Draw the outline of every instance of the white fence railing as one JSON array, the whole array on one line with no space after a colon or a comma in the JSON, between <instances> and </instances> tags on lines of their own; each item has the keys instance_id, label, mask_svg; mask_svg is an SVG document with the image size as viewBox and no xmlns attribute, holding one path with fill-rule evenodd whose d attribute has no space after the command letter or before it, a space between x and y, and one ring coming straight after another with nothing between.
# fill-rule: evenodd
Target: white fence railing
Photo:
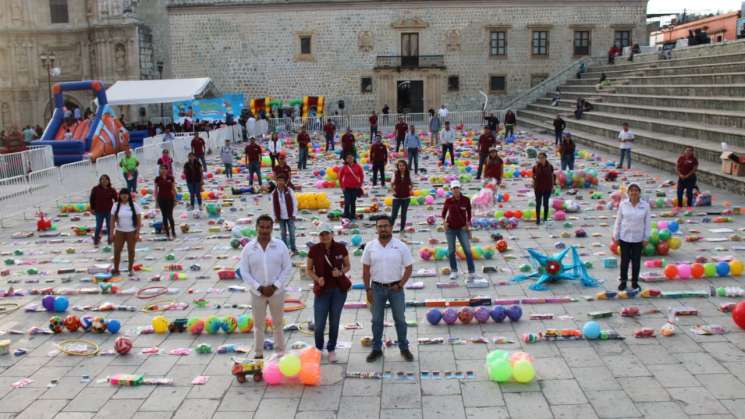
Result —
<instances>
[{"instance_id":1,"label":"white fence railing","mask_svg":"<svg viewBox=\"0 0 745 419\"><path fill-rule=\"evenodd\" d=\"M42 147L34 147L24 151L4 154L0 155L0 179L10 178L21 175L25 175L30 172L45 169L50 167L54 167L54 158L51 146L44 146Z\"/></svg>"}]
</instances>

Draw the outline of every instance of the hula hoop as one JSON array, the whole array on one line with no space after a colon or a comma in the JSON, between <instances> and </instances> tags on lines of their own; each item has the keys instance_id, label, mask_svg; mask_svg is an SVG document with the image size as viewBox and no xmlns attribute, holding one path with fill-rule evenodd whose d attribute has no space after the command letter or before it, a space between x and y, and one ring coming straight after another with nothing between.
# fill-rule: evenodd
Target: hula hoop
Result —
<instances>
[{"instance_id":1,"label":"hula hoop","mask_svg":"<svg viewBox=\"0 0 745 419\"><path fill-rule=\"evenodd\" d=\"M138 290L135 296L140 299L152 299L158 297L167 293L169 289L165 286L152 286L146 287ZM151 295L147 295L144 293L150 290L159 290L159 291Z\"/></svg>"},{"instance_id":2,"label":"hula hoop","mask_svg":"<svg viewBox=\"0 0 745 419\"><path fill-rule=\"evenodd\" d=\"M100 350L100 348L98 344L92 341L83 339L67 339L55 344L61 352L71 356L93 356L97 355ZM91 348L84 352L68 349L65 347L72 344L84 344Z\"/></svg>"},{"instance_id":3,"label":"hula hoop","mask_svg":"<svg viewBox=\"0 0 745 419\"><path fill-rule=\"evenodd\" d=\"M295 298L285 298L284 303L283 312L287 313L301 310L305 308L305 304L299 299ZM286 305L289 304L293 304L289 306Z\"/></svg>"},{"instance_id":4,"label":"hula hoop","mask_svg":"<svg viewBox=\"0 0 745 419\"><path fill-rule=\"evenodd\" d=\"M309 336L313 336L315 333L315 331L311 331L307 329L309 322L303 322L305 323L300 323L298 326L298 332L304 335ZM330 333L324 331L324 336L326 336Z\"/></svg>"},{"instance_id":5,"label":"hula hoop","mask_svg":"<svg viewBox=\"0 0 745 419\"><path fill-rule=\"evenodd\" d=\"M4 303L0 303L0 315L6 315L11 313L18 309L20 306L20 304L13 302L6 302ZM6 307L11 307L9 308L4 308Z\"/></svg>"}]
</instances>

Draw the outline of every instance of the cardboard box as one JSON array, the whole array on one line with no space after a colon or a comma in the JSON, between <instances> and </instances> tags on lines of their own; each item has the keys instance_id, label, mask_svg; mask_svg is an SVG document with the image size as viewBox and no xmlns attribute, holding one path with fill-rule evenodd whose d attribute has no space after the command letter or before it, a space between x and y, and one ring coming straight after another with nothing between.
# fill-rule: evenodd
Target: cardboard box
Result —
<instances>
[{"instance_id":1,"label":"cardboard box","mask_svg":"<svg viewBox=\"0 0 745 419\"><path fill-rule=\"evenodd\" d=\"M723 174L731 174L737 176L742 176L742 174L735 174L742 171L739 157L733 152L729 151L725 151L720 154L720 157L722 164L721 170Z\"/></svg>"}]
</instances>

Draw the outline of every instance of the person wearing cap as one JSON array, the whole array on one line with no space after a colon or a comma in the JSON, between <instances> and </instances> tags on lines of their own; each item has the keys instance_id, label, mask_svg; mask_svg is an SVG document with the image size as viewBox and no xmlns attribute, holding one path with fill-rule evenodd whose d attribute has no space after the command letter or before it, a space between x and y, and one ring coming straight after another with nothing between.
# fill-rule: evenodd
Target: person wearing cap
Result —
<instances>
[{"instance_id":1,"label":"person wearing cap","mask_svg":"<svg viewBox=\"0 0 745 419\"><path fill-rule=\"evenodd\" d=\"M451 268L450 279L453 280L457 279L458 273L458 267L456 257L456 238L460 243L466 257L469 279L475 279L476 276L474 263L470 243L471 233L470 229L471 217L471 206L470 199L461 193L461 183L456 180L451 182L450 189L452 196L446 199L443 207L441 215L443 219L445 232L448 244L448 252L450 268Z\"/></svg>"},{"instance_id":2,"label":"person wearing cap","mask_svg":"<svg viewBox=\"0 0 745 419\"><path fill-rule=\"evenodd\" d=\"M485 165L484 172L484 178L488 180L489 179L493 179L496 181L497 185L501 185L501 181L503 174L503 161L498 152L497 148L492 148L489 152Z\"/></svg>"},{"instance_id":3,"label":"person wearing cap","mask_svg":"<svg viewBox=\"0 0 745 419\"><path fill-rule=\"evenodd\" d=\"M419 138L415 132L415 126L412 124L409 132L406 136L404 142L404 147L406 150L408 157L408 164L409 168L414 167L415 174L418 174L419 150L421 146L421 142Z\"/></svg>"},{"instance_id":4,"label":"person wearing cap","mask_svg":"<svg viewBox=\"0 0 745 419\"><path fill-rule=\"evenodd\" d=\"M382 138L379 134L374 140L370 150L370 160L372 164L372 180L373 186L377 186L377 175L380 174L381 186L385 188L385 169L388 159L388 150L382 139Z\"/></svg>"},{"instance_id":5,"label":"person wearing cap","mask_svg":"<svg viewBox=\"0 0 745 419\"><path fill-rule=\"evenodd\" d=\"M413 192L413 184L411 180L408 164L405 160L401 159L396 164L396 171L391 186L393 196L391 222L395 225L399 210L401 211L401 220L400 233L404 233L407 219L407 212L409 205L411 196Z\"/></svg>"},{"instance_id":6,"label":"person wearing cap","mask_svg":"<svg viewBox=\"0 0 745 419\"><path fill-rule=\"evenodd\" d=\"M343 191L344 203L344 208L343 217L351 221L356 220L356 199L362 195L362 187L364 180L364 172L361 166L355 161L353 153L345 155L345 162L339 173L339 182Z\"/></svg>"},{"instance_id":7,"label":"person wearing cap","mask_svg":"<svg viewBox=\"0 0 745 419\"><path fill-rule=\"evenodd\" d=\"M271 194L271 200L275 222L280 225L281 237L282 241L288 246L293 255L297 254L297 249L295 243L295 218L298 208L298 202L294 192L287 185L287 178L284 174L280 174L275 178L276 186Z\"/></svg>"},{"instance_id":8,"label":"person wearing cap","mask_svg":"<svg viewBox=\"0 0 745 419\"><path fill-rule=\"evenodd\" d=\"M310 136L306 131L305 126L301 127L301 132L297 135L298 151L298 170L303 170L307 168L307 162L309 147L311 140Z\"/></svg>"},{"instance_id":9,"label":"person wearing cap","mask_svg":"<svg viewBox=\"0 0 745 419\"><path fill-rule=\"evenodd\" d=\"M549 199L552 192L555 181L554 176L554 167L547 161L547 156L545 152L539 152L537 164L532 167L532 176L535 198L536 224L540 226L540 219L541 205L544 210L543 221L547 221L549 209Z\"/></svg>"},{"instance_id":10,"label":"person wearing cap","mask_svg":"<svg viewBox=\"0 0 745 419\"><path fill-rule=\"evenodd\" d=\"M575 154L576 146L572 138L571 133L565 132L559 145L559 151L561 162L561 170L574 170Z\"/></svg>"},{"instance_id":11,"label":"person wearing cap","mask_svg":"<svg viewBox=\"0 0 745 419\"><path fill-rule=\"evenodd\" d=\"M225 174L227 179L232 179L233 154L230 144L230 140L226 138L224 146L220 150L220 155L224 166Z\"/></svg>"},{"instance_id":12,"label":"person wearing cap","mask_svg":"<svg viewBox=\"0 0 745 419\"><path fill-rule=\"evenodd\" d=\"M271 137L267 145L271 162L272 169L274 169L276 162L279 158L279 154L282 152L279 140L278 134L275 132L271 134Z\"/></svg>"},{"instance_id":13,"label":"person wearing cap","mask_svg":"<svg viewBox=\"0 0 745 419\"><path fill-rule=\"evenodd\" d=\"M341 140L342 151L341 152L341 159L344 161L347 154L353 154L356 160L355 139L351 127L348 127L344 135L342 135Z\"/></svg>"},{"instance_id":14,"label":"person wearing cap","mask_svg":"<svg viewBox=\"0 0 745 419\"><path fill-rule=\"evenodd\" d=\"M292 182L292 172L291 167L287 164L286 159L286 154L283 150L278 153L278 163L273 167L272 171L275 178L283 174L287 179L287 183L289 188L295 189Z\"/></svg>"},{"instance_id":15,"label":"person wearing cap","mask_svg":"<svg viewBox=\"0 0 745 419\"><path fill-rule=\"evenodd\" d=\"M618 244L621 255L619 292L627 289L629 263L632 265L632 289L638 292L642 290L638 284L641 262L642 251L649 237L651 221L651 208L648 202L641 199L641 187L636 183L632 183L627 187L628 197L620 203L613 229L613 238Z\"/></svg>"},{"instance_id":16,"label":"person wearing cap","mask_svg":"<svg viewBox=\"0 0 745 419\"><path fill-rule=\"evenodd\" d=\"M441 144L441 163L444 167L447 152L449 152L450 156L451 166L454 166L454 153L453 149L455 140L455 130L451 129L449 121L445 121L444 127L440 133L439 137Z\"/></svg>"},{"instance_id":17,"label":"person wearing cap","mask_svg":"<svg viewBox=\"0 0 745 419\"><path fill-rule=\"evenodd\" d=\"M409 249L404 243L393 237L392 232L393 223L388 215L381 215L376 218L376 229L378 237L366 244L362 256L363 271L362 275L366 293L366 298L372 309L373 348L366 358L367 362L373 362L383 356L382 347L386 303L390 303L390 307L396 330L398 347L403 358L410 362L414 360L407 338L407 326L405 316L405 285L411 276L413 269L413 258Z\"/></svg>"},{"instance_id":18,"label":"person wearing cap","mask_svg":"<svg viewBox=\"0 0 745 419\"><path fill-rule=\"evenodd\" d=\"M263 358L266 312L268 307L273 321L274 345L276 351L281 354L285 348L283 332L283 327L285 287L290 280L292 271L292 264L287 247L282 241L272 237L273 221L271 216L264 214L258 217L256 221L257 237L249 242L242 250L239 265L239 276L246 284L251 295L252 312L255 325L254 329L255 359Z\"/></svg>"},{"instance_id":19,"label":"person wearing cap","mask_svg":"<svg viewBox=\"0 0 745 419\"><path fill-rule=\"evenodd\" d=\"M313 281L314 303L313 301L315 342L316 348L320 351L324 351L324 333L328 318L329 330L329 337L326 347L328 360L331 364L336 362L335 352L341 315L347 296L348 291L351 287L351 282L346 275L351 269L350 259L345 245L334 240L333 230L329 225L324 225L319 234L319 242L310 247L306 263L306 273Z\"/></svg>"},{"instance_id":20,"label":"person wearing cap","mask_svg":"<svg viewBox=\"0 0 745 419\"><path fill-rule=\"evenodd\" d=\"M484 127L483 132L478 141L478 145L479 163L477 172L476 179L481 179L482 172L485 161L488 156L490 149L496 146L496 139L492 134L488 127Z\"/></svg>"}]
</instances>

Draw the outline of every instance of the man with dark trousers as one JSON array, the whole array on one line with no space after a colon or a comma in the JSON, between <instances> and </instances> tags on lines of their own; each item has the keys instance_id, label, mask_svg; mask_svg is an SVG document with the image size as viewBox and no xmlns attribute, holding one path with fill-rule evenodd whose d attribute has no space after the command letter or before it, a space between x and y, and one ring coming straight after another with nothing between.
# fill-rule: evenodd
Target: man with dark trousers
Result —
<instances>
[{"instance_id":1,"label":"man with dark trousers","mask_svg":"<svg viewBox=\"0 0 745 419\"><path fill-rule=\"evenodd\" d=\"M488 156L489 152L491 148L496 146L496 140L488 126L484 127L483 134L479 138L478 144L479 162L476 178L480 180L484 164Z\"/></svg>"}]
</instances>

